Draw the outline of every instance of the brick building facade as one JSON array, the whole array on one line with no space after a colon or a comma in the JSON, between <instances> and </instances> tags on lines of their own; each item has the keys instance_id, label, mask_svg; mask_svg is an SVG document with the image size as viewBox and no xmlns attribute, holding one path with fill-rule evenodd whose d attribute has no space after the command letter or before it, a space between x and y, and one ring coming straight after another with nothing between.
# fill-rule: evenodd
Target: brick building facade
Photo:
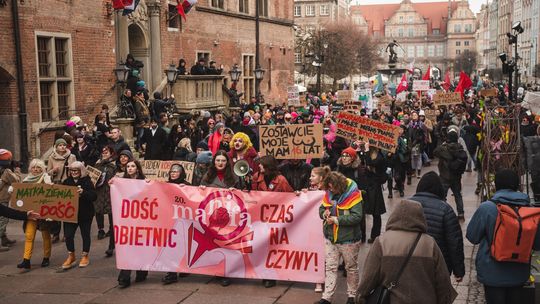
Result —
<instances>
[{"instance_id":1,"label":"brick building facade","mask_svg":"<svg viewBox=\"0 0 540 304\"><path fill-rule=\"evenodd\" d=\"M246 92L247 97L254 95L255 81L253 75L255 51L255 1L260 1L260 65L267 72L261 83L261 91L267 102L277 102L286 99L286 88L293 80L293 2L287 0L243 0L235 1L213 0L200 0L187 16L187 22L180 20L175 11L176 1L162 0L141 0L138 9L130 16L122 16L112 10L111 0L79 1L31 0L20 1L14 0L0 7L0 27L6 30L0 34L0 43L3 47L0 57L0 128L5 131L0 138L0 147L13 150L17 159L22 158L21 149L25 140L28 144L29 156L39 156L51 146L54 132L63 126L66 118L75 114L81 116L85 122L92 123L102 104L116 105L117 92L116 78L113 71L119 61L131 53L145 64L142 74L150 91L162 89L165 78L164 69L172 62L176 64L181 57L188 61L188 69L200 55L217 62L218 66L223 64L227 83L228 71L237 62L243 71L238 90ZM16 36L17 23L19 27L21 65L17 64ZM20 126L26 126L28 130L25 137ZM21 118L26 117L27 123L21 125ZM14 3L18 12L14 14ZM22 71L19 79L18 68Z\"/></svg>"}]
</instances>

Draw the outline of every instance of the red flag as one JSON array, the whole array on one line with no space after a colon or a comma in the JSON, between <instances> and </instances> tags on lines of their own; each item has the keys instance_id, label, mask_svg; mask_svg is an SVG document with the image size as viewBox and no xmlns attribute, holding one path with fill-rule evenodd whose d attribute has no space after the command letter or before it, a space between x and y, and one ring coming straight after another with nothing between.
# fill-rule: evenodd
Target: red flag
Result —
<instances>
[{"instance_id":1,"label":"red flag","mask_svg":"<svg viewBox=\"0 0 540 304\"><path fill-rule=\"evenodd\" d=\"M122 9L124 9L125 5L123 0L114 0L112 1L113 9L117 10Z\"/></svg>"},{"instance_id":2,"label":"red flag","mask_svg":"<svg viewBox=\"0 0 540 304\"><path fill-rule=\"evenodd\" d=\"M428 64L428 69L424 75L422 79L423 80L430 80L431 73L431 69L429 65Z\"/></svg>"},{"instance_id":3,"label":"red flag","mask_svg":"<svg viewBox=\"0 0 540 304\"><path fill-rule=\"evenodd\" d=\"M468 75L465 72L461 71L460 73L460 77L459 82L455 90L455 92L460 92L461 94L462 100L464 97L464 91L472 87L472 82Z\"/></svg>"},{"instance_id":4,"label":"red flag","mask_svg":"<svg viewBox=\"0 0 540 304\"><path fill-rule=\"evenodd\" d=\"M183 3L180 2L180 0L177 0L177 10L179 14L184 20L184 21L188 21L186 19L185 11L184 8Z\"/></svg>"},{"instance_id":5,"label":"red flag","mask_svg":"<svg viewBox=\"0 0 540 304\"><path fill-rule=\"evenodd\" d=\"M408 88L407 78L406 75L408 74L404 73L400 82L396 90L396 94L397 92L398 94L403 91L406 91Z\"/></svg>"},{"instance_id":6,"label":"red flag","mask_svg":"<svg viewBox=\"0 0 540 304\"><path fill-rule=\"evenodd\" d=\"M451 85L450 75L450 71L447 71L445 75L444 82L441 83L441 86L447 91L448 91Z\"/></svg>"}]
</instances>

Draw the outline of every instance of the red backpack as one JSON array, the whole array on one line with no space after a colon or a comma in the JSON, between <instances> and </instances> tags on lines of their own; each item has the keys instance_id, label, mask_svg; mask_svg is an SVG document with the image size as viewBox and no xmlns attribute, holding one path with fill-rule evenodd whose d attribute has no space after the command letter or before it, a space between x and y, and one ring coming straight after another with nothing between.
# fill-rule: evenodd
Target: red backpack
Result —
<instances>
[{"instance_id":1,"label":"red backpack","mask_svg":"<svg viewBox=\"0 0 540 304\"><path fill-rule=\"evenodd\" d=\"M511 206L503 204L497 204L498 213L491 248L491 255L496 261L503 262L529 263L531 258L532 250L540 218L540 208L529 207Z\"/></svg>"}]
</instances>

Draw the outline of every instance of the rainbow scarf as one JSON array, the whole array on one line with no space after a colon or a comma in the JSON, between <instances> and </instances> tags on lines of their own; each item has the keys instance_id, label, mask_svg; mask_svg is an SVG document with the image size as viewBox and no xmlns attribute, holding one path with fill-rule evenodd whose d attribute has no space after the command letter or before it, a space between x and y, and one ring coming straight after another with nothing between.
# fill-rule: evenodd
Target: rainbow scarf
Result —
<instances>
[{"instance_id":1,"label":"rainbow scarf","mask_svg":"<svg viewBox=\"0 0 540 304\"><path fill-rule=\"evenodd\" d=\"M330 198L330 192L327 190L322 202L323 207L331 211L331 216L338 216L338 210L347 210L353 207L362 201L362 197L361 193L358 189L357 184L351 179L347 178L347 188L345 192L339 197L337 201L332 201ZM338 233L338 225L333 224L333 239L335 243L337 241Z\"/></svg>"}]
</instances>

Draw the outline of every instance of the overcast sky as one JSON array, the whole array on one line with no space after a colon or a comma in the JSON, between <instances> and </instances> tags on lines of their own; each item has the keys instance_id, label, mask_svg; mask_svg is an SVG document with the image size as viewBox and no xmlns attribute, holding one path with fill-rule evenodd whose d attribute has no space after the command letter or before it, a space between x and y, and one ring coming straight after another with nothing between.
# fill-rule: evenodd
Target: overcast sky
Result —
<instances>
[{"instance_id":1,"label":"overcast sky","mask_svg":"<svg viewBox=\"0 0 540 304\"><path fill-rule=\"evenodd\" d=\"M399 3L402 1L400 0L353 0L353 4L382 4ZM474 13L478 13L480 10L481 5L486 3L488 1L486 0L469 0L469 3L471 8ZM412 0L413 3L420 2L441 2L443 1L425 0Z\"/></svg>"}]
</instances>

